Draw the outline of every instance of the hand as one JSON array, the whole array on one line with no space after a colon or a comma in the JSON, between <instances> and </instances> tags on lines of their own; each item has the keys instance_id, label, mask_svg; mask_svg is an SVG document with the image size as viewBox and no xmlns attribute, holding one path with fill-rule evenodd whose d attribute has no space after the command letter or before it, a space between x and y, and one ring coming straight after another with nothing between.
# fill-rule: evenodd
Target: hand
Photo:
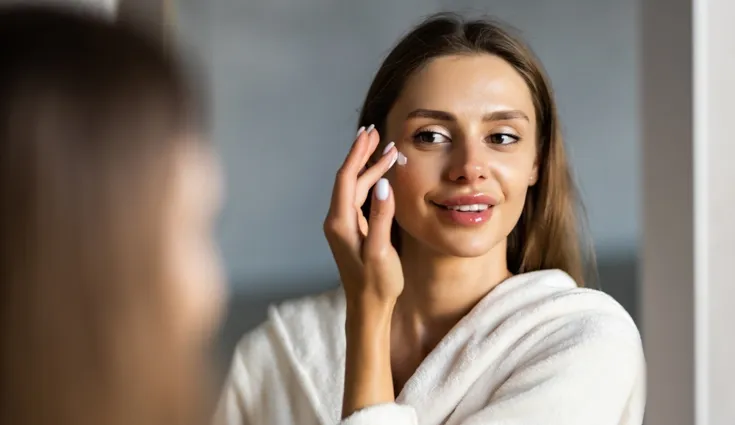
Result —
<instances>
[{"instance_id":1,"label":"hand","mask_svg":"<svg viewBox=\"0 0 735 425\"><path fill-rule=\"evenodd\" d=\"M368 131L360 131L345 161L337 173L330 208L324 223L324 232L337 265L347 298L348 302L376 301L380 303L394 303L403 289L403 275L399 257L391 242L391 228L395 207L392 189L386 179L381 178L396 161L398 152L392 145L385 151L381 159L361 173L379 143L378 131L371 126ZM369 221L362 214L361 207L367 198L369 191L375 185Z\"/></svg>"},{"instance_id":2,"label":"hand","mask_svg":"<svg viewBox=\"0 0 735 425\"><path fill-rule=\"evenodd\" d=\"M372 127L366 132L359 132L347 158L337 174L330 208L324 223L324 231L338 268L345 291L347 306L345 329L346 336L345 383L342 414L343 419L365 407L394 401L390 355L390 333L392 310L404 284L400 260L390 240L391 228L395 205L392 191L387 180L381 177L390 169L397 157L397 150L390 144L380 161L361 172L379 143L379 134ZM362 215L361 207L374 185L369 221Z\"/></svg>"}]
</instances>

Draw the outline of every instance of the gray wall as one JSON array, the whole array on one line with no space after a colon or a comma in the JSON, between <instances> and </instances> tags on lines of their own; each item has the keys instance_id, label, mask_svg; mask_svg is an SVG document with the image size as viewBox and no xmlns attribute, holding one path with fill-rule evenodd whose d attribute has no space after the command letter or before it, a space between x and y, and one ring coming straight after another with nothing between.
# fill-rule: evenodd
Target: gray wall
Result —
<instances>
[{"instance_id":1,"label":"gray wall","mask_svg":"<svg viewBox=\"0 0 735 425\"><path fill-rule=\"evenodd\" d=\"M223 338L224 351L228 352L241 333L262 319L268 302L335 286L337 276L320 226L328 205L333 176L352 140L361 100L379 63L399 36L426 14L442 10L492 14L521 29L546 66L556 90L567 141L588 212L598 254L602 286L635 314L637 265L640 226L639 201L638 38L638 0L541 0L483 1L375 0L368 2L332 0L178 0L180 37L201 57L211 78L214 97L214 137L224 157L229 188L220 237L232 281L233 301Z\"/></svg>"}]
</instances>

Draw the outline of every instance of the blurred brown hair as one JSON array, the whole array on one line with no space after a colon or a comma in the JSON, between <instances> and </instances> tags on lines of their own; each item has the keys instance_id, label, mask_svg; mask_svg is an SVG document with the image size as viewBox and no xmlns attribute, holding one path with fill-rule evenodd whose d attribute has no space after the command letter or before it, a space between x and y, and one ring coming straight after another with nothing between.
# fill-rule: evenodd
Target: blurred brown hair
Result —
<instances>
[{"instance_id":1,"label":"blurred brown hair","mask_svg":"<svg viewBox=\"0 0 735 425\"><path fill-rule=\"evenodd\" d=\"M0 342L0 424L111 425L188 424L199 418L199 391L203 385L203 355L181 350L171 338L168 290L163 270L162 222L177 150L193 139L180 137L198 129L198 112L191 92L175 56L132 28L78 11L64 11L35 7L0 8Z\"/></svg>"},{"instance_id":2,"label":"blurred brown hair","mask_svg":"<svg viewBox=\"0 0 735 425\"><path fill-rule=\"evenodd\" d=\"M529 189L519 222L508 237L507 259L509 270L515 274L547 269L561 269L573 277L579 286L589 285L596 277L594 253L587 237L584 211L578 196L567 159L556 107L551 86L541 64L530 49L499 22L487 19L466 20L456 14L440 13L429 17L404 36L384 60L371 85L362 106L358 127L374 124L381 134L385 134L386 117L401 93L408 78L434 58L451 55L489 54L500 57L511 65L524 79L531 93L537 118L539 174L537 184ZM392 235L393 244L400 250L400 228L394 220ZM371 196L363 207L363 213L369 214Z\"/></svg>"}]
</instances>

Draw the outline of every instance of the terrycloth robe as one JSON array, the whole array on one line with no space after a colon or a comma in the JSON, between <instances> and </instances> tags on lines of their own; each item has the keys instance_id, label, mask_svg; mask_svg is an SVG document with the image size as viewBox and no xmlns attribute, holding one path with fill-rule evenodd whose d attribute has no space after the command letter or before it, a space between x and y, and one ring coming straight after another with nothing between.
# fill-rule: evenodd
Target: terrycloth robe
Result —
<instances>
[{"instance_id":1,"label":"terrycloth robe","mask_svg":"<svg viewBox=\"0 0 735 425\"><path fill-rule=\"evenodd\" d=\"M514 276L494 288L450 331L420 365L393 403L371 406L341 421L345 358L345 297L341 289L271 307L268 321L244 337L237 348L215 421L219 425L614 425L638 425L642 424L645 399L645 365L639 332L627 312L612 298L600 291L576 287L572 278L562 271L548 270Z\"/></svg>"}]
</instances>

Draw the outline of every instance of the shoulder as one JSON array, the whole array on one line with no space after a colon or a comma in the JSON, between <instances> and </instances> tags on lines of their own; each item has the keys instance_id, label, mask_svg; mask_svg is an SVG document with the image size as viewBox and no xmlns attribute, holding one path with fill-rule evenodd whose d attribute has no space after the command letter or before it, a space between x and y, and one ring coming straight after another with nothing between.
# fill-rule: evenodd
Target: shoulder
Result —
<instances>
[{"instance_id":1,"label":"shoulder","mask_svg":"<svg viewBox=\"0 0 735 425\"><path fill-rule=\"evenodd\" d=\"M599 290L565 286L560 283L572 278L557 270L547 281L538 284L557 288L554 292L543 300L538 307L545 316L536 329L543 337L533 355L525 357L525 370L542 368L551 364L579 388L583 390L593 390L606 393L612 404L615 399L620 405L620 411L634 423L642 412L645 401L646 373L646 363L640 333L636 324L627 311L611 296Z\"/></svg>"},{"instance_id":2,"label":"shoulder","mask_svg":"<svg viewBox=\"0 0 735 425\"><path fill-rule=\"evenodd\" d=\"M602 346L620 344L626 346L641 347L641 342L638 328L628 312L611 296L599 290L577 287L573 279L561 270L544 270L514 276L499 286L494 292L493 301L488 306L495 310L506 310L504 325L526 334L531 333L538 334L547 342L553 341L562 336L569 341L579 343L583 341L594 342Z\"/></svg>"},{"instance_id":3,"label":"shoulder","mask_svg":"<svg viewBox=\"0 0 735 425\"><path fill-rule=\"evenodd\" d=\"M269 307L267 320L256 328L243 336L236 347L235 357L248 371L266 371L275 367L283 367L282 362L292 363L302 363L310 358L321 357L324 361L330 358L330 348L344 346L344 318L345 312L343 291L339 288L322 293L286 301ZM331 349L332 353L340 351Z\"/></svg>"},{"instance_id":4,"label":"shoulder","mask_svg":"<svg viewBox=\"0 0 735 425\"><path fill-rule=\"evenodd\" d=\"M341 289L321 294L288 301L269 308L268 319L255 329L244 335L236 347L218 414L231 419L227 423L238 424L242 418L247 418L245 423L322 423L326 421L316 419L329 417L327 412L338 412L340 400L324 397L318 389L341 388L341 375L335 374L343 347L338 352L332 348L344 343L344 310Z\"/></svg>"},{"instance_id":5,"label":"shoulder","mask_svg":"<svg viewBox=\"0 0 735 425\"><path fill-rule=\"evenodd\" d=\"M643 358L642 343L638 328L628 312L611 296L599 290L587 288L578 288L570 276L559 270L548 270L516 276L520 280L506 290L508 299L515 296L520 299L518 308L510 318L518 323L527 322L527 333L538 335L539 349L550 351L573 349L586 352L590 358L596 358L599 363L611 358L622 360L626 358L632 362L641 363Z\"/></svg>"},{"instance_id":6,"label":"shoulder","mask_svg":"<svg viewBox=\"0 0 735 425\"><path fill-rule=\"evenodd\" d=\"M600 291L578 287L567 274L557 270L547 270L515 276L501 284L488 297L481 319L488 323L490 331L476 353L486 353L493 349L498 351L495 358L500 359L488 369L488 376L500 376L503 382L497 387L486 386L492 392L491 409L484 413L488 423L511 405L519 406L526 402L532 407L527 415L540 423L549 416L554 423L591 423L600 418L617 418L615 423L628 424L640 423L645 401L645 364L639 332L634 322L624 308L610 296ZM500 311L506 312L495 321L489 321ZM555 417L561 411L563 416Z\"/></svg>"}]
</instances>

